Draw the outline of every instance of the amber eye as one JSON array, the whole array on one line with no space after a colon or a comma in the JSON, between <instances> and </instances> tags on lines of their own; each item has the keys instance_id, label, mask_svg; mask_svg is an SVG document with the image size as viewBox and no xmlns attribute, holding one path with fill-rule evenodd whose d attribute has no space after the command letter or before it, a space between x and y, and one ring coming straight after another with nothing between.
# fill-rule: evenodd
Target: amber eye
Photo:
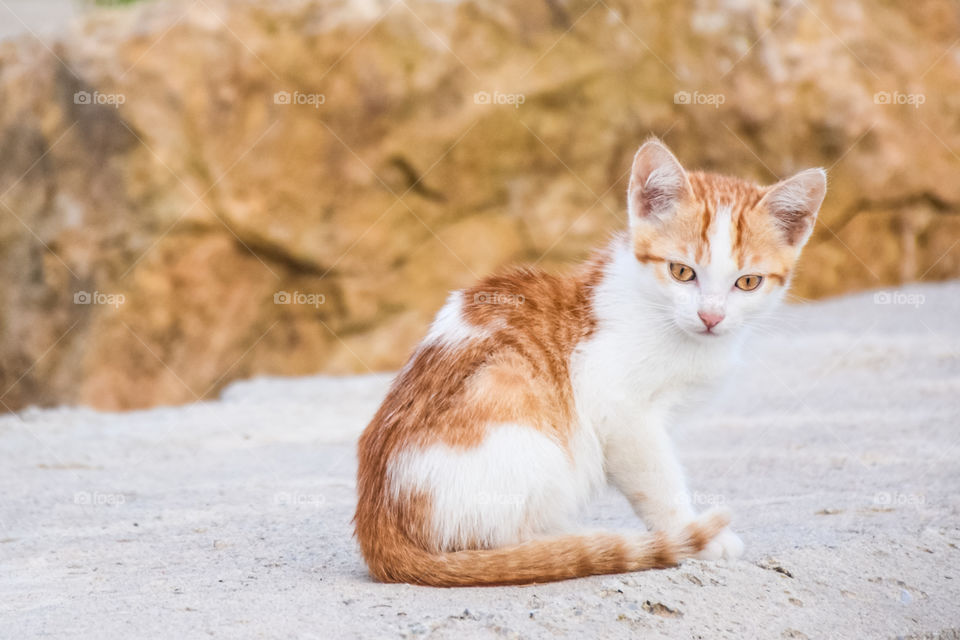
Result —
<instances>
[{"instance_id":1,"label":"amber eye","mask_svg":"<svg viewBox=\"0 0 960 640\"><path fill-rule=\"evenodd\" d=\"M737 280L735 284L736 287L744 291L751 291L756 289L762 281L762 276L756 275L744 275Z\"/></svg>"},{"instance_id":2,"label":"amber eye","mask_svg":"<svg viewBox=\"0 0 960 640\"><path fill-rule=\"evenodd\" d=\"M688 266L678 263L670 263L669 267L671 275L677 280L681 282L688 282L694 280L696 277L694 270Z\"/></svg>"}]
</instances>

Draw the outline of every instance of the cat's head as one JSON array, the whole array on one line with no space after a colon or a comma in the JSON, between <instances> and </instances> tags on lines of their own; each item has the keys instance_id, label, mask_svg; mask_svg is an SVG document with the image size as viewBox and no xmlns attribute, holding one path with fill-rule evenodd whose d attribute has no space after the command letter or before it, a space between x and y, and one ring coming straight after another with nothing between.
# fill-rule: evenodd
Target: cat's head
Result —
<instances>
[{"instance_id":1,"label":"cat's head","mask_svg":"<svg viewBox=\"0 0 960 640\"><path fill-rule=\"evenodd\" d=\"M628 190L630 235L634 256L651 276L655 304L685 333L698 338L714 340L719 336L729 335L770 309L784 295L800 251L810 236L827 187L824 169L808 169L766 188L744 180L708 173L686 172L668 148L656 139L646 142L635 155Z\"/></svg>"}]
</instances>

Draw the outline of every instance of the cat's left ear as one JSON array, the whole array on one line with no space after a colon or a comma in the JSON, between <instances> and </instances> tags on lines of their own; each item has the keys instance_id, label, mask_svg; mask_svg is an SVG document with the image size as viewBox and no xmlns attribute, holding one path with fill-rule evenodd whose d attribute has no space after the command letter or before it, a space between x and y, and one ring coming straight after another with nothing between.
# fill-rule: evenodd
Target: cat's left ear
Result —
<instances>
[{"instance_id":1,"label":"cat's left ear","mask_svg":"<svg viewBox=\"0 0 960 640\"><path fill-rule=\"evenodd\" d=\"M806 169L770 187L760 203L774 218L788 244L799 249L804 245L811 235L817 215L826 193L826 173L822 168Z\"/></svg>"}]
</instances>

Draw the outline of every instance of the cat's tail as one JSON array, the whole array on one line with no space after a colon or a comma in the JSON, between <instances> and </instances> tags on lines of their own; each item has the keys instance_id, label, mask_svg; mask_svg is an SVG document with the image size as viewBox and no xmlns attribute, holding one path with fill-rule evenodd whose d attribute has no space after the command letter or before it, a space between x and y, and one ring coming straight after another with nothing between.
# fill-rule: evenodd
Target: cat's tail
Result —
<instances>
[{"instance_id":1,"label":"cat's tail","mask_svg":"<svg viewBox=\"0 0 960 640\"><path fill-rule=\"evenodd\" d=\"M512 546L497 549L431 553L424 550L393 526L390 518L381 519L382 528L372 540L358 530L361 546L372 575L382 582L400 582L443 587L509 585L540 583L593 575L610 574L675 566L683 559L695 556L731 521L727 512L715 510L703 515L679 532L672 534L661 532L629 534L608 533L576 534L540 538Z\"/></svg>"}]
</instances>

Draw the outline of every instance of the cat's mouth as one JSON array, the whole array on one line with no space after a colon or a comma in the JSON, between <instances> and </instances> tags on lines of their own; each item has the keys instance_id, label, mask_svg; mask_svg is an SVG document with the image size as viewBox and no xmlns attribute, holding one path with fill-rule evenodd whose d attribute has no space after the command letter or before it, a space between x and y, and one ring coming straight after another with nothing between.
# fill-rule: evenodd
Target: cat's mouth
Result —
<instances>
[{"instance_id":1,"label":"cat's mouth","mask_svg":"<svg viewBox=\"0 0 960 640\"><path fill-rule=\"evenodd\" d=\"M726 331L717 331L713 328L705 328L701 327L701 328L694 330L688 332L698 337L703 337L707 339L719 339L724 337L729 333Z\"/></svg>"}]
</instances>

